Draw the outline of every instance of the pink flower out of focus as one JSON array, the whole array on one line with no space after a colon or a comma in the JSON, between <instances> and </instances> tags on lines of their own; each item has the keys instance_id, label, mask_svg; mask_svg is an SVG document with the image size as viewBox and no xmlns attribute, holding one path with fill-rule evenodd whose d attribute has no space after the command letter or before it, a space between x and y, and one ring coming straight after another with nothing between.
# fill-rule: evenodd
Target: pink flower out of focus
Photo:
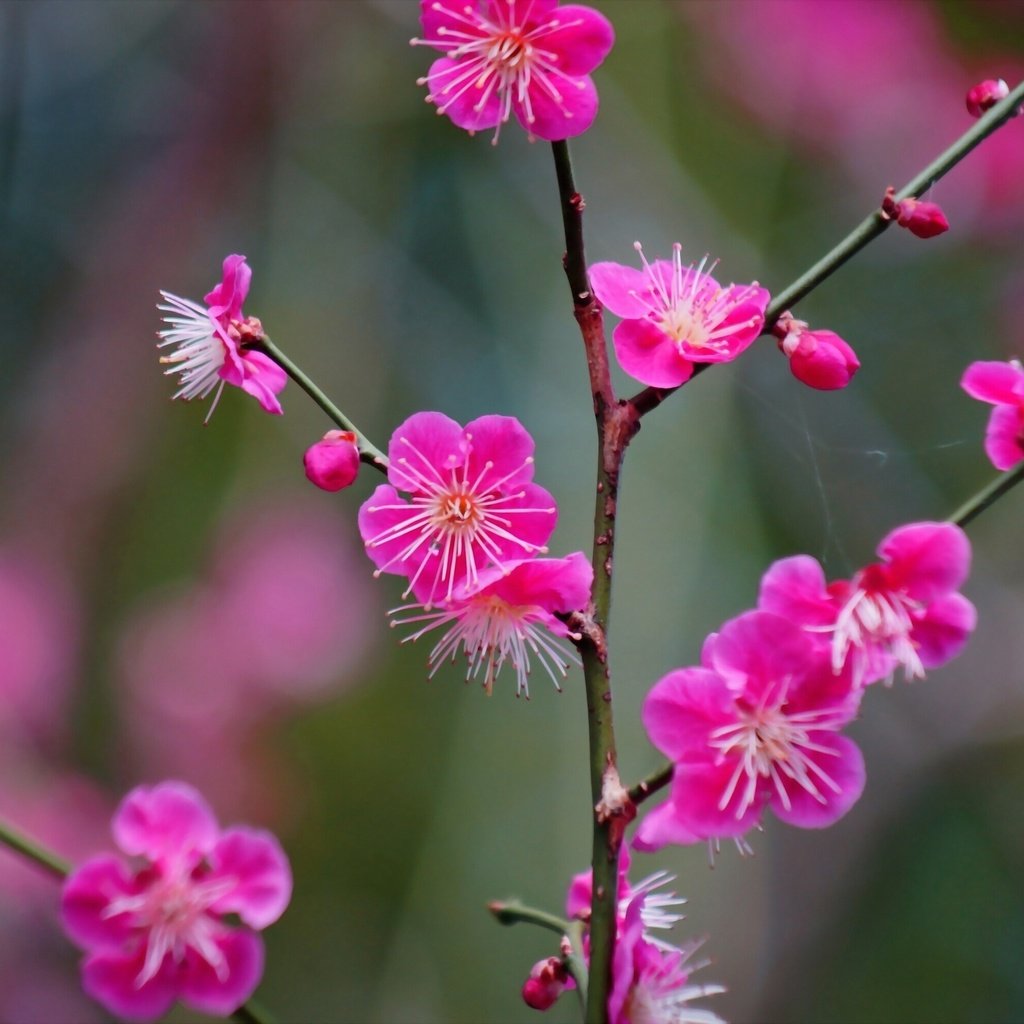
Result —
<instances>
[{"instance_id":1,"label":"pink flower out of focus","mask_svg":"<svg viewBox=\"0 0 1024 1024\"><path fill-rule=\"evenodd\" d=\"M979 119L983 114L1009 95L1009 87L1003 79L987 79L974 86L968 91L965 101L966 107L970 115Z\"/></svg>"},{"instance_id":2,"label":"pink flower out of focus","mask_svg":"<svg viewBox=\"0 0 1024 1024\"><path fill-rule=\"evenodd\" d=\"M555 501L547 491L532 483L534 442L516 418L490 415L471 421L465 428L439 412L416 413L397 428L389 443L388 485L380 485L360 509L358 520L367 553L377 566L375 576L383 572L407 576L410 582L403 596L413 591L425 606L452 599L458 583L477 588L482 571L492 564L504 572L511 563L543 552L558 519ZM397 490L409 491L410 500L401 499Z\"/></svg>"},{"instance_id":3,"label":"pink flower out of focus","mask_svg":"<svg viewBox=\"0 0 1024 1024\"><path fill-rule=\"evenodd\" d=\"M489 695L504 664L509 663L517 675L516 695L524 694L529 700L528 679L533 655L560 691L559 677L565 679L570 663L580 664L576 653L551 637L580 639L555 615L581 609L589 602L593 577L592 567L583 554L578 552L561 559L536 559L507 563L503 568L493 567L483 571L474 586L463 586L438 610L426 611L423 604L406 605L391 612L395 625L426 623L402 642L413 641L436 628L449 627L429 655L431 679L448 657L454 661L461 649L467 657L467 682L484 672L483 687ZM415 611L401 619L393 616Z\"/></svg>"},{"instance_id":4,"label":"pink flower out of focus","mask_svg":"<svg viewBox=\"0 0 1024 1024\"><path fill-rule=\"evenodd\" d=\"M634 246L642 261L643 270L609 262L597 263L589 268L591 286L600 302L623 320L614 329L613 341L618 359L625 371L646 385L657 387L676 387L690 378L695 363L732 361L760 335L770 294L756 284L722 287L704 269L707 257L696 267L682 265L680 244L673 245L673 260L648 262L638 241Z\"/></svg>"},{"instance_id":5,"label":"pink flower out of focus","mask_svg":"<svg viewBox=\"0 0 1024 1024\"><path fill-rule=\"evenodd\" d=\"M810 643L805 632L784 618L753 610L727 623L706 643L702 666L673 670L655 684L643 704L642 717L651 741L676 764L669 800L657 810L673 818L680 833L700 838L738 836L756 826L768 805L785 822L804 828L824 827L837 821L860 798L865 778L863 758L856 745L838 732L856 716L862 691L852 685L850 672L833 673L827 652Z\"/></svg>"},{"instance_id":6,"label":"pink flower out of focus","mask_svg":"<svg viewBox=\"0 0 1024 1024\"><path fill-rule=\"evenodd\" d=\"M890 679L900 665L906 679L925 678L925 669L940 666L960 653L976 624L976 613L972 603L956 591L968 576L972 551L965 533L955 524L923 522L899 527L884 537L877 550L882 561L866 566L851 579L827 583L821 566L812 556L795 556L775 562L762 579L758 607L802 626L809 641L816 641L828 651L835 674L851 668L857 686Z\"/></svg>"},{"instance_id":7,"label":"pink flower out of focus","mask_svg":"<svg viewBox=\"0 0 1024 1024\"><path fill-rule=\"evenodd\" d=\"M994 361L979 361L971 364L962 377L961 386L971 397L995 406L990 415L985 437L985 452L998 470L1009 470L1024 458L1024 368L1018 360L1006 362Z\"/></svg>"},{"instance_id":8,"label":"pink flower out of focus","mask_svg":"<svg viewBox=\"0 0 1024 1024\"><path fill-rule=\"evenodd\" d=\"M797 320L787 313L779 318L772 332L779 341L779 348L788 357L791 372L797 379L811 387L820 390L834 390L846 387L860 366L859 360L851 347L840 337L833 332L825 330L810 331L806 322Z\"/></svg>"},{"instance_id":9,"label":"pink flower out of focus","mask_svg":"<svg viewBox=\"0 0 1024 1024\"><path fill-rule=\"evenodd\" d=\"M421 16L424 38L412 40L412 44L430 46L446 54L433 63L427 76L416 83L429 87L427 99L458 126L471 132L495 127L494 144L502 126L513 113L530 136L552 141L565 139L584 132L595 119L599 99L589 73L602 63L614 43L614 30L605 17L589 7L572 4L560 8L556 0L421 0Z\"/></svg>"},{"instance_id":10,"label":"pink flower out of focus","mask_svg":"<svg viewBox=\"0 0 1024 1024\"><path fill-rule=\"evenodd\" d=\"M242 827L221 830L202 796L182 782L165 782L151 788L138 787L124 798L111 823L116 845L135 863L108 854L89 859L68 876L62 891L61 915L66 932L86 953L81 966L85 991L113 1014L144 1021L158 1019L179 999L191 1009L217 1016L229 1016L253 994L263 972L263 940L255 933L276 921L289 903L292 882L289 864L276 839L269 833ZM237 915L243 926L229 925L225 915Z\"/></svg>"},{"instance_id":11,"label":"pink flower out of focus","mask_svg":"<svg viewBox=\"0 0 1024 1024\"><path fill-rule=\"evenodd\" d=\"M549 957L534 964L527 979L524 983L521 992L524 1002L533 1009L544 1011L551 1008L566 988L574 988L576 985L559 957Z\"/></svg>"},{"instance_id":12,"label":"pink flower out of focus","mask_svg":"<svg viewBox=\"0 0 1024 1024\"><path fill-rule=\"evenodd\" d=\"M161 362L168 365L167 374L179 374L179 388L172 398L188 400L204 398L217 388L206 422L212 414L227 382L256 398L267 412L281 415L282 409L276 397L287 383L287 374L265 354L244 349L241 342L262 338L263 330L258 318L244 318L242 306L249 290L252 273L243 256L235 254L225 257L221 282L204 297L205 306L165 291L159 292L165 301L157 309L170 314L162 319L168 326L159 332L158 348L174 346L173 354L161 357Z\"/></svg>"},{"instance_id":13,"label":"pink flower out of focus","mask_svg":"<svg viewBox=\"0 0 1024 1024\"><path fill-rule=\"evenodd\" d=\"M336 492L350 486L355 480L358 474L360 458L356 435L350 431L331 430L326 433L321 440L308 448L304 456L304 467L307 478L316 486L326 491Z\"/></svg>"}]
</instances>

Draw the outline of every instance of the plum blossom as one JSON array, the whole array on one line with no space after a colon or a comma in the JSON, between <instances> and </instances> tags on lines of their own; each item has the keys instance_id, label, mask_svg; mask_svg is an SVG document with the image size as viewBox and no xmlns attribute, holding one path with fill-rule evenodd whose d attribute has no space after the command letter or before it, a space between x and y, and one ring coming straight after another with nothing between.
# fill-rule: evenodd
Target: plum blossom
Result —
<instances>
[{"instance_id":1,"label":"plum blossom","mask_svg":"<svg viewBox=\"0 0 1024 1024\"><path fill-rule=\"evenodd\" d=\"M964 102L971 117L979 118L986 112L1009 95L1009 87L1003 79L987 79L970 88Z\"/></svg>"},{"instance_id":2,"label":"plum blossom","mask_svg":"<svg viewBox=\"0 0 1024 1024\"><path fill-rule=\"evenodd\" d=\"M610 262L596 263L590 267L590 281L597 299L622 320L612 334L617 358L625 371L643 383L655 387L677 387L693 374L693 364L732 361L760 335L770 294L756 283L721 287L711 275L717 260L705 271L708 261L706 255L698 266L683 267L680 243L673 245L673 259L648 262L638 241L634 246L642 261L642 270Z\"/></svg>"},{"instance_id":3,"label":"plum blossom","mask_svg":"<svg viewBox=\"0 0 1024 1024\"><path fill-rule=\"evenodd\" d=\"M779 319L772 332L779 341L779 348L788 357L791 371L797 379L811 387L820 390L834 390L846 387L861 365L852 348L840 337L833 332L825 330L808 330L808 324L785 313Z\"/></svg>"},{"instance_id":4,"label":"plum blossom","mask_svg":"<svg viewBox=\"0 0 1024 1024\"><path fill-rule=\"evenodd\" d=\"M1008 470L1024 459L1024 368L1018 360L1005 361L979 361L971 364L962 377L961 386L971 397L995 406L990 415L985 437L985 451L993 465L1000 470Z\"/></svg>"},{"instance_id":5,"label":"plum blossom","mask_svg":"<svg viewBox=\"0 0 1024 1024\"><path fill-rule=\"evenodd\" d=\"M494 415L482 416L463 427L440 412L415 413L395 430L389 445L388 484L378 486L359 511L359 526L368 554L381 572L408 576L409 582L403 597L414 591L426 609L439 601L451 601L460 582L474 589L480 585L481 573L491 564L506 573L512 563L546 551L545 544L556 526L557 508L549 492L532 483L534 442L516 418ZM399 497L399 489L412 495L408 500Z\"/></svg>"},{"instance_id":6,"label":"plum blossom","mask_svg":"<svg viewBox=\"0 0 1024 1024\"><path fill-rule=\"evenodd\" d=\"M550 1008L567 988L574 988L575 984L561 959L557 957L549 957L534 964L522 988L522 996L525 1003L533 1009L544 1011Z\"/></svg>"},{"instance_id":7,"label":"plum blossom","mask_svg":"<svg viewBox=\"0 0 1024 1024\"><path fill-rule=\"evenodd\" d=\"M796 623L828 650L833 672L838 674L851 667L856 686L889 679L901 665L906 679L925 678L925 669L940 666L960 653L976 623L975 607L957 591L969 573L971 551L968 539L960 528L952 523L921 522L896 528L884 538L877 549L881 561L867 565L850 579L827 583L821 565L809 556L795 556L775 562L762 579L758 607Z\"/></svg>"},{"instance_id":8,"label":"plum blossom","mask_svg":"<svg viewBox=\"0 0 1024 1024\"><path fill-rule=\"evenodd\" d=\"M210 419L226 383L230 383L256 398L267 412L281 415L282 409L276 397L287 383L287 374L268 355L243 348L243 342L261 339L263 331L260 321L255 317L244 318L242 306L249 290L252 273L245 256L234 254L225 257L221 281L204 297L205 306L165 291L159 292L164 300L157 308L168 314L163 320L168 326L159 332L158 348L174 347L170 355L162 356L160 362L169 366L165 373L179 375L179 388L172 398L188 400L205 397L217 389L206 420Z\"/></svg>"},{"instance_id":9,"label":"plum blossom","mask_svg":"<svg viewBox=\"0 0 1024 1024\"><path fill-rule=\"evenodd\" d=\"M883 219L895 219L898 225L905 228L918 237L924 239L931 238L943 233L949 229L949 222L939 204L910 197L899 200L895 200L895 190L891 185L886 191L882 204Z\"/></svg>"},{"instance_id":10,"label":"plum blossom","mask_svg":"<svg viewBox=\"0 0 1024 1024\"><path fill-rule=\"evenodd\" d=\"M705 650L703 666L673 670L656 683L645 700L641 717L653 743L676 764L666 815L674 816L680 834L707 837L741 836L758 823L766 806L787 823L807 828L825 827L837 821L858 800L864 785L864 765L860 750L839 732L856 716L862 691L853 686L849 669L834 673L827 652L808 642L807 634L796 625L773 614L754 610L726 623Z\"/></svg>"},{"instance_id":11,"label":"plum blossom","mask_svg":"<svg viewBox=\"0 0 1024 1024\"><path fill-rule=\"evenodd\" d=\"M460 650L467 656L467 682L483 673L483 688L489 695L501 670L507 662L516 672L516 694L529 698L528 681L533 659L544 668L558 691L571 663L580 664L575 652L554 638L580 639L555 613L565 613L583 608L589 600L594 570L583 554L578 551L564 558L520 560L482 570L475 584L462 584L441 607L427 612L424 604L407 605L392 611L393 625L425 623L403 641L413 641L427 633L445 626L449 627L431 651L429 659L431 679L447 659L455 660Z\"/></svg>"},{"instance_id":12,"label":"plum blossom","mask_svg":"<svg viewBox=\"0 0 1024 1024\"><path fill-rule=\"evenodd\" d=\"M304 468L306 476L315 486L330 492L335 492L350 486L357 478L360 456L356 434L350 431L330 430L317 442L308 448L304 455Z\"/></svg>"},{"instance_id":13,"label":"plum blossom","mask_svg":"<svg viewBox=\"0 0 1024 1024\"><path fill-rule=\"evenodd\" d=\"M492 142L497 143L500 130L513 113L530 136L552 141L561 140L583 133L595 119L599 100L590 74L606 57L615 41L612 26L604 16L587 6L569 4L560 8L556 0L421 0L421 16L424 38L411 40L412 44L432 47L444 53L417 84L428 86L427 99L458 126L473 134L476 130L496 128Z\"/></svg>"},{"instance_id":14,"label":"plum blossom","mask_svg":"<svg viewBox=\"0 0 1024 1024\"><path fill-rule=\"evenodd\" d=\"M135 863L107 854L85 861L69 875L62 890L61 915L66 934L86 952L81 966L85 991L113 1014L144 1021L158 1019L179 999L191 1009L218 1016L229 1016L253 994L263 972L263 942L256 933L276 921L289 903L291 888L290 866L276 839L269 833L242 827L221 830L201 794L182 782L165 782L152 787L137 787L124 798L111 824L116 845ZM226 915L236 915L242 926L229 925Z\"/></svg>"}]
</instances>

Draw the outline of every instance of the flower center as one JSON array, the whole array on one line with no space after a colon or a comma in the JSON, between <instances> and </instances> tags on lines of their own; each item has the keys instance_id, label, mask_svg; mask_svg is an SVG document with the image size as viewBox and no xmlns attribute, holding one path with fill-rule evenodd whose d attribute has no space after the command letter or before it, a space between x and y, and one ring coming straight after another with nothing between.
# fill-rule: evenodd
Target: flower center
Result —
<instances>
[{"instance_id":1,"label":"flower center","mask_svg":"<svg viewBox=\"0 0 1024 1024\"><path fill-rule=\"evenodd\" d=\"M438 528L472 533L478 526L482 517L481 512L474 500L473 495L462 490L457 490L450 493L437 495L434 522Z\"/></svg>"},{"instance_id":2,"label":"flower center","mask_svg":"<svg viewBox=\"0 0 1024 1024\"><path fill-rule=\"evenodd\" d=\"M500 73L511 76L521 73L533 55L533 47L515 30L501 32L492 38L488 56L492 69Z\"/></svg>"}]
</instances>

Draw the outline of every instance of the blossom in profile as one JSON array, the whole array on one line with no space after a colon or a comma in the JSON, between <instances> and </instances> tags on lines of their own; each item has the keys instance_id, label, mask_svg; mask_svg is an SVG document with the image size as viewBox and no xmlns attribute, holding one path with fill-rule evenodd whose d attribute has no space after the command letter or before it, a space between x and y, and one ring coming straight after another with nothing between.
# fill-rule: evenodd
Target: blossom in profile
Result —
<instances>
[{"instance_id":1,"label":"blossom in profile","mask_svg":"<svg viewBox=\"0 0 1024 1024\"><path fill-rule=\"evenodd\" d=\"M425 608L453 599L458 583L474 589L481 585L481 573L492 564L503 573L511 570L511 563L543 553L557 522L557 507L549 492L532 483L534 440L514 417L487 415L470 422L465 428L439 412L417 412L396 429L389 444L388 484L378 486L359 511L359 527L368 554L381 572L408 576L409 582L403 597L414 591ZM399 491L409 492L409 499L401 498Z\"/></svg>"},{"instance_id":2,"label":"blossom in profile","mask_svg":"<svg viewBox=\"0 0 1024 1024\"><path fill-rule=\"evenodd\" d=\"M115 843L132 862L108 854L91 858L70 873L62 890L61 915L66 932L86 953L82 963L83 987L112 1014L146 1022L161 1017L178 1000L195 1011L228 1017L252 995L263 972L264 949L257 932L275 922L289 903L291 888L290 866L274 836L242 826L221 830L201 794L182 782L164 782L151 788L138 787L125 797L112 820ZM225 919L230 915L241 922L237 926Z\"/></svg>"},{"instance_id":3,"label":"blossom in profile","mask_svg":"<svg viewBox=\"0 0 1024 1024\"><path fill-rule=\"evenodd\" d=\"M1009 87L1003 79L987 79L974 86L967 92L965 100L966 108L972 117L979 118L986 112L1009 95Z\"/></svg>"},{"instance_id":4,"label":"blossom in profile","mask_svg":"<svg viewBox=\"0 0 1024 1024\"><path fill-rule=\"evenodd\" d=\"M864 787L864 762L857 745L839 733L857 714L862 691L853 686L849 670L834 673L827 652L812 644L801 627L773 614L753 610L725 624L704 653L704 665L671 671L654 685L643 704L642 719L653 744L676 764L668 806L680 830L698 837L741 836L758 824L766 807L787 823L807 828L826 827L840 818L858 799Z\"/></svg>"},{"instance_id":5,"label":"blossom in profile","mask_svg":"<svg viewBox=\"0 0 1024 1024\"><path fill-rule=\"evenodd\" d=\"M226 383L230 383L256 398L267 412L281 415L282 409L276 397L288 382L286 372L266 354L245 349L244 342L260 340L264 333L258 318L244 317L242 306L248 293L252 274L244 256L234 254L225 257L221 281L205 296L203 305L164 291L158 309L167 314L162 320L167 326L159 332L158 348L172 347L171 354L160 357L167 374L178 374L179 388L172 398L188 400L205 397L217 390L206 420L210 418Z\"/></svg>"},{"instance_id":6,"label":"blossom in profile","mask_svg":"<svg viewBox=\"0 0 1024 1024\"><path fill-rule=\"evenodd\" d=\"M833 332L825 330L810 330L806 322L797 320L787 313L780 317L772 332L778 340L779 348L788 358L792 374L803 383L818 390L834 390L846 387L861 365L852 348L840 337Z\"/></svg>"},{"instance_id":7,"label":"blossom in profile","mask_svg":"<svg viewBox=\"0 0 1024 1024\"><path fill-rule=\"evenodd\" d=\"M444 53L417 84L428 86L427 99L459 127L472 132L495 127L495 144L502 126L513 113L530 136L552 141L575 137L588 129L596 116L599 101L590 73L600 65L615 42L612 26L604 16L589 7L573 4L560 7L556 0L421 0L422 38L412 39L413 45L426 45Z\"/></svg>"},{"instance_id":8,"label":"blossom in profile","mask_svg":"<svg viewBox=\"0 0 1024 1024\"><path fill-rule=\"evenodd\" d=\"M580 664L575 652L559 640L580 638L556 615L582 609L590 599L593 572L590 562L578 551L562 559L530 559L507 563L503 568L494 566L482 571L474 585L463 584L439 607L427 611L422 604L406 605L392 612L394 625L417 624L417 630L404 639L409 642L437 629L447 627L429 657L431 679L447 659L454 661L461 651L467 659L466 681L481 677L485 691L490 694L501 670L507 663L516 674L516 694L529 698L528 677L535 664L542 666L558 690L571 664Z\"/></svg>"},{"instance_id":9,"label":"blossom in profile","mask_svg":"<svg viewBox=\"0 0 1024 1024\"><path fill-rule=\"evenodd\" d=\"M705 257L698 266L683 266L680 245L674 244L672 261L656 260L649 264L638 241L634 246L642 261L642 270L610 262L596 263L589 268L590 282L597 299L622 320L612 334L617 358L625 371L643 383L655 387L676 387L690 378L695 363L727 362L735 358L760 335L770 294L756 284L720 286L711 275L717 260L705 271L709 258Z\"/></svg>"},{"instance_id":10,"label":"blossom in profile","mask_svg":"<svg viewBox=\"0 0 1024 1024\"><path fill-rule=\"evenodd\" d=\"M802 626L807 638L826 647L835 674L852 668L855 685L891 679L900 666L906 679L924 678L926 669L940 666L960 653L976 623L975 606L957 591L969 573L971 554L969 541L961 528L951 523L921 522L898 527L884 538L877 549L881 561L865 566L850 579L827 583L821 566L812 556L795 556L775 562L762 579L758 607Z\"/></svg>"},{"instance_id":11,"label":"blossom in profile","mask_svg":"<svg viewBox=\"0 0 1024 1024\"><path fill-rule=\"evenodd\" d=\"M1008 470L1024 459L1024 368L1019 361L979 361L971 364L962 377L961 386L971 397L993 405L986 432L985 451L994 466L1000 470Z\"/></svg>"},{"instance_id":12,"label":"blossom in profile","mask_svg":"<svg viewBox=\"0 0 1024 1024\"><path fill-rule=\"evenodd\" d=\"M883 199L882 212L885 219L893 220L916 236L923 239L931 238L943 233L949 229L949 222L940 206L936 203L920 200L912 197L896 200L894 187L889 186Z\"/></svg>"},{"instance_id":13,"label":"blossom in profile","mask_svg":"<svg viewBox=\"0 0 1024 1024\"><path fill-rule=\"evenodd\" d=\"M306 476L314 485L326 491L335 492L350 486L357 478L360 461L360 455L356 435L352 431L330 430L320 440L308 448L304 455L304 468Z\"/></svg>"}]
</instances>

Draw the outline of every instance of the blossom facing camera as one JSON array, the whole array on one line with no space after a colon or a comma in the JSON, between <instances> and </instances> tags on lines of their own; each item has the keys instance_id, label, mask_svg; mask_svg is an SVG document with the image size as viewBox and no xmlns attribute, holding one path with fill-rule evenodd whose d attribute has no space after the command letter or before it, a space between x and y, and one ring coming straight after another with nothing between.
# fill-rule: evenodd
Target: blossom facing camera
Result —
<instances>
[{"instance_id":1,"label":"blossom facing camera","mask_svg":"<svg viewBox=\"0 0 1024 1024\"><path fill-rule=\"evenodd\" d=\"M979 361L971 364L962 377L961 386L971 397L993 405L986 432L985 445L986 454L997 469L1006 471L1024 459L1024 368L1018 360L1006 362L994 361Z\"/></svg>"},{"instance_id":2,"label":"blossom facing camera","mask_svg":"<svg viewBox=\"0 0 1024 1024\"><path fill-rule=\"evenodd\" d=\"M179 388L172 398L188 400L205 397L217 390L205 421L210 419L226 383L238 387L255 398L268 413L281 414L282 408L276 397L287 384L287 373L268 356L245 348L246 343L260 340L264 335L260 321L254 317L244 317L242 306L249 290L252 273L243 255L228 255L223 262L222 279L204 298L205 306L165 291L160 292L164 301L157 308L167 314L162 319L167 326L158 333L158 348L174 347L170 353L159 360L168 367L164 373L179 375Z\"/></svg>"},{"instance_id":3,"label":"blossom facing camera","mask_svg":"<svg viewBox=\"0 0 1024 1024\"><path fill-rule=\"evenodd\" d=\"M924 239L931 238L943 233L949 229L949 222L939 204L909 197L901 200L895 200L895 189L891 185L886 191L882 204L883 217L890 220L895 219L899 226L904 227L917 237Z\"/></svg>"},{"instance_id":4,"label":"blossom facing camera","mask_svg":"<svg viewBox=\"0 0 1024 1024\"><path fill-rule=\"evenodd\" d=\"M720 286L710 273L717 261L705 272L707 256L696 266L683 267L680 244L673 245L673 259L648 262L638 241L634 246L642 261L642 270L610 262L596 263L589 268L591 287L602 304L622 319L612 334L616 355L623 369L642 383L655 387L677 387L692 376L694 363L724 362L733 360L757 338L763 327L769 292L755 284Z\"/></svg>"},{"instance_id":5,"label":"blossom facing camera","mask_svg":"<svg viewBox=\"0 0 1024 1024\"><path fill-rule=\"evenodd\" d=\"M61 915L65 931L86 953L82 963L83 989L113 1015L141 1021L157 1020L178 1000L191 1009L216 1016L230 1016L252 995L263 973L264 949L258 932L278 919L290 900L292 880L289 864L276 839L268 833L243 827L220 829L208 805L194 788L180 782L166 782L150 787L138 787L124 798L111 823L115 843L133 863L112 855L95 856L70 873L61 892ZM240 926L227 922L227 915L238 918Z\"/></svg>"},{"instance_id":6,"label":"blossom facing camera","mask_svg":"<svg viewBox=\"0 0 1024 1024\"><path fill-rule=\"evenodd\" d=\"M778 339L779 348L788 358L792 374L803 383L818 390L837 390L847 386L861 365L852 348L840 337L833 332L825 330L809 331L807 323L793 318L788 313L781 316L772 332Z\"/></svg>"},{"instance_id":7,"label":"blossom facing camera","mask_svg":"<svg viewBox=\"0 0 1024 1024\"><path fill-rule=\"evenodd\" d=\"M355 481L359 470L360 456L356 435L350 431L331 430L326 433L321 440L308 448L304 455L304 466L306 477L316 486L326 491L336 492L348 487Z\"/></svg>"},{"instance_id":8,"label":"blossom facing camera","mask_svg":"<svg viewBox=\"0 0 1024 1024\"><path fill-rule=\"evenodd\" d=\"M1009 95L1009 87L1003 79L988 79L977 84L968 91L965 100L967 110L972 117L979 118L986 112Z\"/></svg>"},{"instance_id":9,"label":"blossom facing camera","mask_svg":"<svg viewBox=\"0 0 1024 1024\"><path fill-rule=\"evenodd\" d=\"M494 128L493 143L497 143L501 127L513 114L530 136L554 142L578 135L590 128L598 109L598 97L590 73L600 65L615 42L612 26L604 16L588 7L571 3L560 8L558 0L420 0L423 37L411 40L412 44L432 47L445 55L433 63L426 77L417 81L428 88L427 100L459 127L471 132Z\"/></svg>"}]
</instances>

